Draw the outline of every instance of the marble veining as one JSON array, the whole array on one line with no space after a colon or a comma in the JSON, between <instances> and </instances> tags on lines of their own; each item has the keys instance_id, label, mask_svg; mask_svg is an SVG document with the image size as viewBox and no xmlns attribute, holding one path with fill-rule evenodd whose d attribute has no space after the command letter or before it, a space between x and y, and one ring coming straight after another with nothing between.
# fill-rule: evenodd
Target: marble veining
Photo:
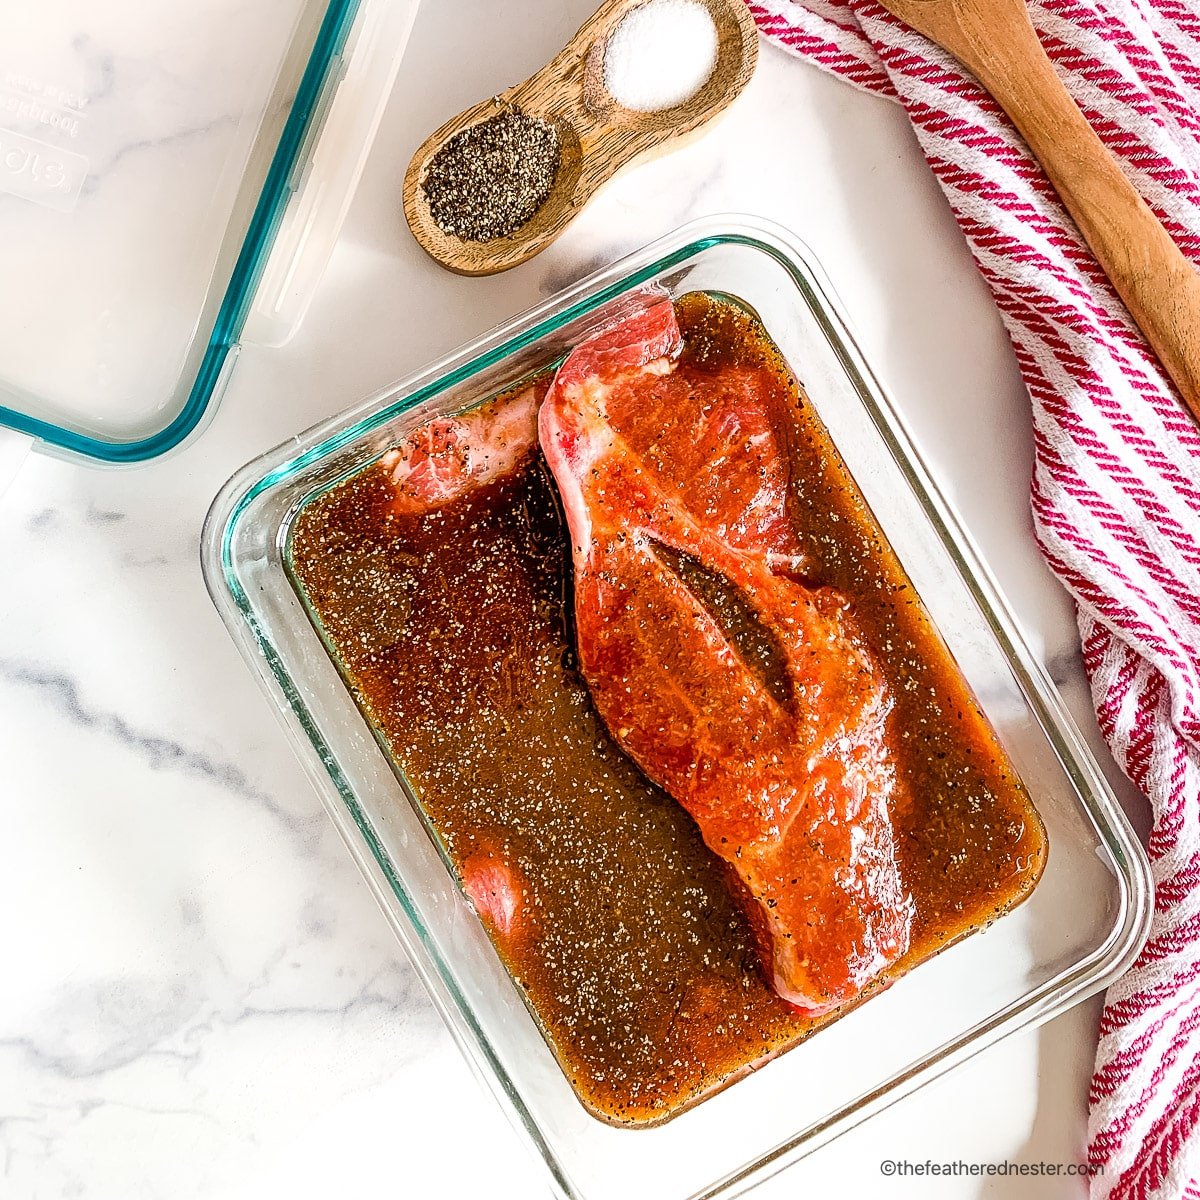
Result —
<instances>
[{"instance_id":1,"label":"marble veining","mask_svg":"<svg viewBox=\"0 0 1200 1200\"><path fill-rule=\"evenodd\" d=\"M60 711L70 723L92 729L133 752L153 770L169 769L200 777L235 795L265 808L290 832L297 833L301 827L294 815L280 808L269 794L255 787L235 763L215 759L201 750L134 728L117 713L88 708L81 700L77 683L69 675L39 668L32 664L0 658L0 684L31 689Z\"/></svg>"}]
</instances>

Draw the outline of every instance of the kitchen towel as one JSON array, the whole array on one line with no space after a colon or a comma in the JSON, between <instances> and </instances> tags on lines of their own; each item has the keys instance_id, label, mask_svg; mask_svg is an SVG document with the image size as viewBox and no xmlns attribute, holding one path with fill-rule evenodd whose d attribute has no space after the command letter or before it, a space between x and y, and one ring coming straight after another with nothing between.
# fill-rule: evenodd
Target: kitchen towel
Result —
<instances>
[{"instance_id":1,"label":"kitchen towel","mask_svg":"<svg viewBox=\"0 0 1200 1200\"><path fill-rule=\"evenodd\" d=\"M1097 717L1117 761L1150 801L1154 822L1149 844L1156 890L1151 938L1134 966L1107 994L1090 1097L1089 1146L1093 1199L1200 1197L1200 435L1030 153L998 107L962 66L870 0L750 0L755 19L770 40L847 81L902 103L1005 320L1031 398L1035 446L1032 498L1036 535L1047 560L1074 598ZM1200 0L1031 0L1032 20L1064 83L1132 181L1192 261L1200 263Z\"/></svg>"}]
</instances>

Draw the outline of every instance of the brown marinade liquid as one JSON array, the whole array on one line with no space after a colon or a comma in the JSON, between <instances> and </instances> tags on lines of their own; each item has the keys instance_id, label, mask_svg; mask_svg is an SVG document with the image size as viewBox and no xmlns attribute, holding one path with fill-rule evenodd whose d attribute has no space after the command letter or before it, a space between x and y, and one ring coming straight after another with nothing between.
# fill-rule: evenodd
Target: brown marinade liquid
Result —
<instances>
[{"instance_id":1,"label":"brown marinade liquid","mask_svg":"<svg viewBox=\"0 0 1200 1200\"><path fill-rule=\"evenodd\" d=\"M390 512L391 484L377 463L315 498L295 518L290 568L363 712L381 735L455 864L491 852L515 867L526 888L523 913L533 932L499 951L581 1100L599 1117L622 1124L660 1121L810 1034L837 1014L814 1020L796 1015L763 981L747 924L727 892L722 869L681 807L644 777L610 740L576 669L571 630L571 569L566 536L546 468L536 453L521 471L448 507L414 518ZM894 811L903 878L917 906L910 951L867 995L1018 903L1035 886L1046 856L1045 831L1026 793L819 421L760 324L732 304L695 293L676 304L686 341L680 368L766 360L785 378L796 401L792 440L795 524L818 567L813 580L845 592L881 663L896 701L888 729L907 800Z\"/></svg>"}]
</instances>

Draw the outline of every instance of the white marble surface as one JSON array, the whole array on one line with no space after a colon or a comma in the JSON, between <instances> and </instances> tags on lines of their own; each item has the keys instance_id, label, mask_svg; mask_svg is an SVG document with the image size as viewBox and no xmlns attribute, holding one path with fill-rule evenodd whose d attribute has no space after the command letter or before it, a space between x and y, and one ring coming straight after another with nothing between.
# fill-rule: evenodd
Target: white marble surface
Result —
<instances>
[{"instance_id":1,"label":"white marble surface","mask_svg":"<svg viewBox=\"0 0 1200 1200\"><path fill-rule=\"evenodd\" d=\"M399 215L399 182L410 150L445 115L535 69L587 15L590 0L425 1L396 94L327 277L300 335L284 350L245 349L222 407L204 435L166 463L111 473L31 456L0 507L0 964L0 1196L119 1200L353 1195L524 1198L545 1194L538 1176L476 1085L432 1012L206 598L197 561L200 522L220 483L246 459L688 217L729 209L760 213L792 227L815 248L846 302L865 344L1095 744L1069 606L1032 546L1026 498L1030 456L1026 402L1000 322L901 114L769 49L745 98L706 138L618 179L543 258L500 278L466 281L440 272L413 245ZM1083 1194L1074 1181L883 1180L881 1158L1079 1161L1097 1002L987 1054L762 1187L759 1196L1058 1197Z\"/></svg>"}]
</instances>

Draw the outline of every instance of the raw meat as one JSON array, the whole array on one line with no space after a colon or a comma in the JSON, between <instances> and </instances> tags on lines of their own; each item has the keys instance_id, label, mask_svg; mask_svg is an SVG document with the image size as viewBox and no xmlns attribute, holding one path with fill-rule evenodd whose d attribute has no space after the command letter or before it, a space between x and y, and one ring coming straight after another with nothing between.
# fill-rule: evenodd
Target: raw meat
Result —
<instances>
[{"instance_id":1,"label":"raw meat","mask_svg":"<svg viewBox=\"0 0 1200 1200\"><path fill-rule=\"evenodd\" d=\"M807 565L789 519L788 423L778 406L787 402L776 375L764 368L679 366L680 334L671 303L661 299L578 347L562 365L539 414L539 438L561 495L573 545L578 657L598 710L618 744L695 818L707 845L729 865L731 879L762 945L768 974L781 997L806 1012L820 1014L848 1001L907 949L914 907L900 880L889 808L898 786L883 730L892 701L843 596L797 579ZM728 614L739 606L747 610L758 644L768 644L768 664L730 624Z\"/></svg>"},{"instance_id":2,"label":"raw meat","mask_svg":"<svg viewBox=\"0 0 1200 1200\"><path fill-rule=\"evenodd\" d=\"M546 387L533 385L516 394L493 401L460 416L435 419L411 433L399 446L385 453L381 461L397 490L393 508L399 515L413 515L446 505L473 488L494 481L515 469L535 445L538 406Z\"/></svg>"},{"instance_id":3,"label":"raw meat","mask_svg":"<svg viewBox=\"0 0 1200 1200\"><path fill-rule=\"evenodd\" d=\"M475 853L463 863L461 873L463 888L479 915L492 926L499 937L509 939L519 928L523 904L524 888L512 867L503 857L489 850L483 850Z\"/></svg>"}]
</instances>

